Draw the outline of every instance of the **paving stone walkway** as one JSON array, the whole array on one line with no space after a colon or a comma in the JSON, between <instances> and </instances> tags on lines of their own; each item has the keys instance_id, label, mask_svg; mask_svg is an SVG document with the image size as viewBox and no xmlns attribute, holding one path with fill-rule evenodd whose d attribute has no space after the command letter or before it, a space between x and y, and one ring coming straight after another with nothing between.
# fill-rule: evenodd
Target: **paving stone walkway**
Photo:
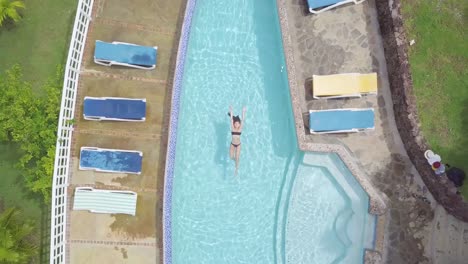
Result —
<instances>
[{"instance_id":1,"label":"paving stone walkway","mask_svg":"<svg viewBox=\"0 0 468 264\"><path fill-rule=\"evenodd\" d=\"M305 138L308 142L341 145L348 149L355 158L358 164L368 176L370 181L386 198L387 208L387 223L385 234L383 258L385 263L465 263L468 250L468 224L457 220L447 214L434 200L428 191L407 155L395 124L393 113L393 106L388 81L386 65L374 1L370 0L361 5L349 5L317 15L308 14L305 0L286 1L288 26L287 32L283 32L283 37L290 37L294 56L294 73L289 72L290 77L296 78L297 87L290 87L298 92L300 98L297 102L303 114L303 119L295 122L303 122L306 128L308 109L361 108L369 107L374 108L376 116L376 127L374 131L350 134L334 135L310 135L307 130L297 132L306 134ZM377 72L379 76L379 88L377 96L369 96L357 99L312 100L311 80L312 74L332 74L349 72Z\"/></svg>"}]
</instances>

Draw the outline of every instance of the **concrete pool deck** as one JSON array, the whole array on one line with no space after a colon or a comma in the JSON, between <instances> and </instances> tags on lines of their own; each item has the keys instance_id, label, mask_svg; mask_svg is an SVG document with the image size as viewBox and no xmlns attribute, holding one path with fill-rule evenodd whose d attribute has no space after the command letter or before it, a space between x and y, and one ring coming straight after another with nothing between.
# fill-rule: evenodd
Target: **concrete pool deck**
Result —
<instances>
[{"instance_id":1,"label":"concrete pool deck","mask_svg":"<svg viewBox=\"0 0 468 264\"><path fill-rule=\"evenodd\" d=\"M366 189L372 198L372 193L377 193L385 202L387 210L379 218L387 219L382 222L377 234L381 241L377 243L377 248L380 252L376 262L395 263L464 263L468 255L468 225L447 214L434 200L428 191L406 153L395 123L384 53L374 1L370 0L358 5L351 4L317 15L308 14L306 0L278 1L285 53L286 53L289 80L300 149L307 151L315 151L338 152L361 183L370 184ZM347 72L377 72L379 76L378 96L372 95L357 99L313 100L311 90L311 74L330 74ZM347 107L374 108L376 116L376 129L372 131L350 134L312 135L308 132L308 110L343 108Z\"/></svg>"},{"instance_id":2,"label":"concrete pool deck","mask_svg":"<svg viewBox=\"0 0 468 264\"><path fill-rule=\"evenodd\" d=\"M69 193L67 247L67 263L162 263L162 201L165 159L173 74L178 40L179 29L185 5L183 0L134 0L131 5L125 0L95 0L81 68L75 115L76 122L74 129ZM74 189L80 186L90 186L103 189L130 190L138 193L136 216L103 214L96 214L85 211L71 211ZM95 40L112 41L120 41L158 47L158 56L156 69L147 71L121 67L107 67L95 64L93 58ZM145 122L96 122L84 120L82 116L82 104L84 96L95 96L147 98L147 117ZM78 170L79 158L79 149L83 146L92 146L106 148L138 150L143 152L143 166L141 175L105 173Z\"/></svg>"}]
</instances>

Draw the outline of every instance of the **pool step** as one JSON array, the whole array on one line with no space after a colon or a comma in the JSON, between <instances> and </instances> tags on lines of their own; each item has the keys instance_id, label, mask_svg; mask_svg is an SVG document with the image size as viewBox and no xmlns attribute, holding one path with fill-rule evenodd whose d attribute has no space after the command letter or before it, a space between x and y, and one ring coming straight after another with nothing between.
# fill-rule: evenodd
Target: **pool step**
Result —
<instances>
[{"instance_id":1,"label":"pool step","mask_svg":"<svg viewBox=\"0 0 468 264\"><path fill-rule=\"evenodd\" d=\"M286 264L285 255L285 238L287 218L288 208L289 204L289 200L291 193L291 187L294 181L294 179L297 173L299 163L302 159L304 153L298 152L297 154L290 158L289 165L285 174L280 191L278 195L278 200L276 210L276 227L275 252L276 264Z\"/></svg>"}]
</instances>

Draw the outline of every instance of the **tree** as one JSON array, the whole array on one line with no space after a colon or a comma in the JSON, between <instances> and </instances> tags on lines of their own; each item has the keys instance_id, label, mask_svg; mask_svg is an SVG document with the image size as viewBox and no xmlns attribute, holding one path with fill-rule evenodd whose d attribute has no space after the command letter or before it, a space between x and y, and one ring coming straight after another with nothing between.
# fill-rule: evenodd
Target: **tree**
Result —
<instances>
[{"instance_id":1,"label":"tree","mask_svg":"<svg viewBox=\"0 0 468 264\"><path fill-rule=\"evenodd\" d=\"M27 263L30 258L37 253L37 247L31 242L30 236L34 228L31 222L22 221L20 211L15 208L9 208L0 214L0 263Z\"/></svg>"},{"instance_id":2,"label":"tree","mask_svg":"<svg viewBox=\"0 0 468 264\"><path fill-rule=\"evenodd\" d=\"M24 3L22 1L16 0L0 0L0 26L2 26L4 21L10 19L15 22L18 22L21 18L21 14L17 11L20 9L24 9L25 7Z\"/></svg>"}]
</instances>

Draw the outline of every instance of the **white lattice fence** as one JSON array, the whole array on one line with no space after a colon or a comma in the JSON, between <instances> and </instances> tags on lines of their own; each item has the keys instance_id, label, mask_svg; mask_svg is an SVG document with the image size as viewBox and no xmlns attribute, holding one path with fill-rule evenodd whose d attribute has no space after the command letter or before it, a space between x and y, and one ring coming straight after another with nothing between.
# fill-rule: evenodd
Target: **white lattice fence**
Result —
<instances>
[{"instance_id":1,"label":"white lattice fence","mask_svg":"<svg viewBox=\"0 0 468 264\"><path fill-rule=\"evenodd\" d=\"M94 0L79 0L66 64L59 121L58 126L57 140L53 179L52 193L51 218L50 264L66 263L66 250L67 196L67 191L72 140L73 122L76 99L81 62L85 45L88 28L91 18L92 8Z\"/></svg>"}]
</instances>

